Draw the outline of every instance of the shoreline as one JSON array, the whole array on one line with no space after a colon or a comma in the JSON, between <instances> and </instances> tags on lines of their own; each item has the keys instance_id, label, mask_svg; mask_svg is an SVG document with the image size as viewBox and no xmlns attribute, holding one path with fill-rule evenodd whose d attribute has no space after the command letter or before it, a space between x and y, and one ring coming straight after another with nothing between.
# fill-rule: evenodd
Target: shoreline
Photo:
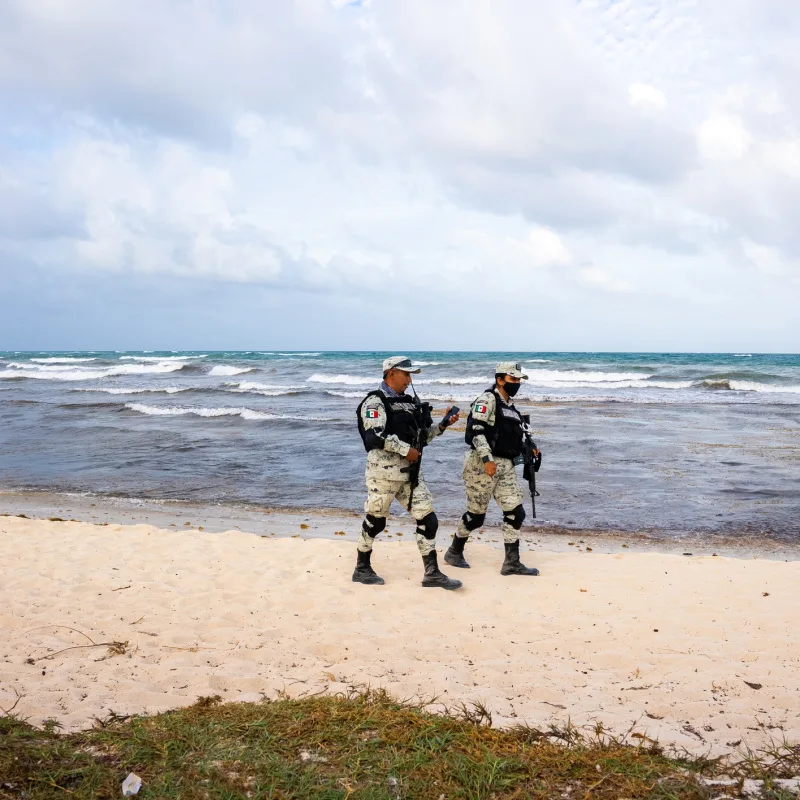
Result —
<instances>
[{"instance_id":1,"label":"shoreline","mask_svg":"<svg viewBox=\"0 0 800 800\"><path fill-rule=\"evenodd\" d=\"M653 550L590 548L537 546L525 559L542 570L540 578L500 577L501 553L486 540L467 546L472 569L456 571L465 588L456 592L422 590L420 559L411 535L377 542L373 562L387 585L367 588L350 580L354 558L353 541L319 535L337 520L310 515L307 524L283 518L273 535L200 530L200 517L181 529L0 517L6 557L0 565L0 626L5 642L0 663L0 706L7 708L21 695L16 712L36 725L55 717L68 730L81 729L110 713L152 713L193 703L198 697L218 694L228 701L346 691L352 684L384 688L396 697L439 698L440 704L483 703L502 727L525 723L542 728L568 721L585 730L600 722L616 734L633 727L644 736L697 753L723 754L740 746L761 747L776 739L800 740L800 632L796 624L800 561L718 556L685 556Z\"/></svg>"},{"instance_id":2,"label":"shoreline","mask_svg":"<svg viewBox=\"0 0 800 800\"><path fill-rule=\"evenodd\" d=\"M0 487L0 517L24 515L29 518L44 520L80 521L98 525L129 525L144 524L162 528L179 528L197 524L210 534L238 530L261 536L292 537L300 531L305 538L334 538L355 542L358 536L363 515L360 510L259 506L249 503L224 503L169 499L135 498L85 493L59 492L34 489L12 489ZM528 516L521 532L522 540L532 546L541 546L554 552L566 552L574 547L587 545L602 553L620 553L622 548L635 552L655 552L698 555L717 555L738 558L763 558L775 560L800 560L800 542L746 533L735 536L705 532L691 532L670 535L665 532L567 528L536 524ZM502 548L499 510L491 507L488 523L481 532L481 542ZM398 513L396 503L390 513L387 531L400 530L409 537L413 530L412 520L405 512ZM437 541L440 546L455 532L457 520L439 515L440 529ZM526 499L525 506L529 513L530 503Z\"/></svg>"}]
</instances>

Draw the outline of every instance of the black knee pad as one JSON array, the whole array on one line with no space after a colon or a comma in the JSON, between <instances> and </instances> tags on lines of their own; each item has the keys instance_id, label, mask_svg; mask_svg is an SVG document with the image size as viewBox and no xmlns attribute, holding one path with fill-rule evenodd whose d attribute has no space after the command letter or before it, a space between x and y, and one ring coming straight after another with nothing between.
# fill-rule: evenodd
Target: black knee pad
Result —
<instances>
[{"instance_id":1,"label":"black knee pad","mask_svg":"<svg viewBox=\"0 0 800 800\"><path fill-rule=\"evenodd\" d=\"M474 514L467 512L462 515L462 520L466 529L471 532L482 527L485 521L485 514Z\"/></svg>"},{"instance_id":2,"label":"black knee pad","mask_svg":"<svg viewBox=\"0 0 800 800\"><path fill-rule=\"evenodd\" d=\"M386 528L386 517L377 517L367 513L365 519L362 524L362 528L366 534L372 538L376 537L381 532Z\"/></svg>"},{"instance_id":3,"label":"black knee pad","mask_svg":"<svg viewBox=\"0 0 800 800\"><path fill-rule=\"evenodd\" d=\"M510 511L504 512L503 520L516 530L520 529L524 520L526 515L524 507L520 504Z\"/></svg>"},{"instance_id":4,"label":"black knee pad","mask_svg":"<svg viewBox=\"0 0 800 800\"><path fill-rule=\"evenodd\" d=\"M435 539L438 528L438 519L435 513L431 512L423 518L417 521L416 532L428 539Z\"/></svg>"}]
</instances>

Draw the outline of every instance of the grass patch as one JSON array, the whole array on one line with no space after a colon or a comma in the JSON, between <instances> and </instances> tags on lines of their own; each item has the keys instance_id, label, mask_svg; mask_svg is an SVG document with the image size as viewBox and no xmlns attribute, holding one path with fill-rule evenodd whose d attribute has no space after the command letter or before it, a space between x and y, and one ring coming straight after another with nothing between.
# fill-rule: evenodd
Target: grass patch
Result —
<instances>
[{"instance_id":1,"label":"grass patch","mask_svg":"<svg viewBox=\"0 0 800 800\"><path fill-rule=\"evenodd\" d=\"M190 707L153 716L98 720L93 730L60 735L54 722L41 731L13 716L0 717L0 798L120 798L122 782L130 771L144 780L138 797L189 800L196 798L293 798L329 800L399 800L405 798L484 800L507 798L700 798L738 795L745 777L764 779L764 797L776 800L795 796L772 782L800 774L800 748L780 747L770 754L749 755L735 764L665 753L652 741L637 745L607 737L600 728L588 739L571 728L542 731L526 728L493 730L490 716L482 707L462 708L443 715L427 713L426 708L397 702L381 691L352 692L349 696L319 696L252 703L221 703L218 698L203 698ZM722 773L736 781L724 790L702 782Z\"/></svg>"}]
</instances>

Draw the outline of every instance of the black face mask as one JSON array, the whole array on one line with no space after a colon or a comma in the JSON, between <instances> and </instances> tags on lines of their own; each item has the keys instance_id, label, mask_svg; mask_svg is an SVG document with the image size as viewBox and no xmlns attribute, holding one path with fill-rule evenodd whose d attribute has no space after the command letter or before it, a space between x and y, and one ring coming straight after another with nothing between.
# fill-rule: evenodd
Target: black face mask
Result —
<instances>
[{"instance_id":1,"label":"black face mask","mask_svg":"<svg viewBox=\"0 0 800 800\"><path fill-rule=\"evenodd\" d=\"M514 397L518 392L521 386L521 383L514 383L506 382L502 387L509 397Z\"/></svg>"}]
</instances>

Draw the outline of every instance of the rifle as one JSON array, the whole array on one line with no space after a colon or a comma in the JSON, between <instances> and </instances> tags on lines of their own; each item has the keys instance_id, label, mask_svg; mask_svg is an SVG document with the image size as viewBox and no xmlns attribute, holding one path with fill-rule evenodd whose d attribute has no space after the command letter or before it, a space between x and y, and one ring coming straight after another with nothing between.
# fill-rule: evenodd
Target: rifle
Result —
<instances>
[{"instance_id":1,"label":"rifle","mask_svg":"<svg viewBox=\"0 0 800 800\"><path fill-rule=\"evenodd\" d=\"M428 430L433 426L432 414L432 404L421 402L415 391L414 401L415 407L415 415L417 422L417 427L412 445L420 454L418 460L400 471L409 473L410 479L410 490L407 510L411 513L414 492L419 483L419 479L423 449L427 443ZM439 424L444 429L451 425L451 419L461 410L456 406L452 406Z\"/></svg>"},{"instance_id":2,"label":"rifle","mask_svg":"<svg viewBox=\"0 0 800 800\"><path fill-rule=\"evenodd\" d=\"M532 517L536 519L536 502L535 498L540 495L536 488L536 474L539 470L541 465L542 457L541 453L532 438L529 427L530 421L529 415L523 415L524 424L523 454L522 452L524 466L523 473L523 479L528 482L532 504Z\"/></svg>"},{"instance_id":3,"label":"rifle","mask_svg":"<svg viewBox=\"0 0 800 800\"><path fill-rule=\"evenodd\" d=\"M423 449L427 443L427 431L432 424L432 418L431 414L432 406L428 403L422 403L414 391L414 403L415 409L414 414L417 424L413 442L411 446L419 452L419 456L416 461L401 469L401 472L408 472L410 479L410 489L407 510L411 513L414 492L419 482Z\"/></svg>"}]
</instances>

